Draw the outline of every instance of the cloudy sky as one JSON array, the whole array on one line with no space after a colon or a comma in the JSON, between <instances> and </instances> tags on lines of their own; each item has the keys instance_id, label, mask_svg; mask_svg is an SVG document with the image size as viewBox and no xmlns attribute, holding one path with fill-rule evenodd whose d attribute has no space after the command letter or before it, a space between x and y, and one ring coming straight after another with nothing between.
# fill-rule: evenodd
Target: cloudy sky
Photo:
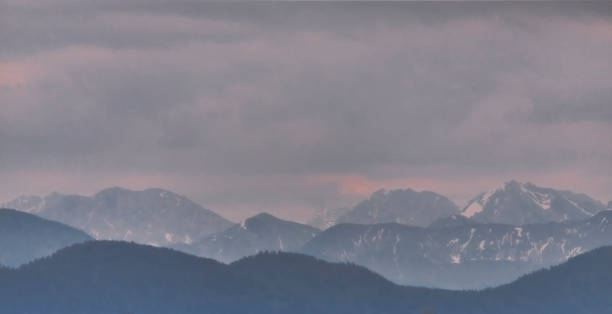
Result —
<instances>
[{"instance_id":1,"label":"cloudy sky","mask_svg":"<svg viewBox=\"0 0 612 314\"><path fill-rule=\"evenodd\" d=\"M185 195L235 221L262 210L304 222L315 210L353 204L379 188L407 188L432 190L449 196L461 206L478 193L510 179L584 192L602 201L612 200L612 4L495 3L210 3L145 1L0 0L0 201L22 194L46 194L52 192L91 194L110 185L138 189L161 186Z\"/></svg>"}]
</instances>

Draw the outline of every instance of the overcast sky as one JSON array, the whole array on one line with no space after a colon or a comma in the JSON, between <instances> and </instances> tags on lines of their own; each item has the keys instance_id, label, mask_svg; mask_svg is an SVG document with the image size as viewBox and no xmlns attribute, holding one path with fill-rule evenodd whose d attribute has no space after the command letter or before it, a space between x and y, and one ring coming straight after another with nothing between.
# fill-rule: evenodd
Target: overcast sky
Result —
<instances>
[{"instance_id":1,"label":"overcast sky","mask_svg":"<svg viewBox=\"0 0 612 314\"><path fill-rule=\"evenodd\" d=\"M605 202L612 199L612 4L434 3L211 3L140 1L0 0L0 201L24 194L70 193L91 194L110 185L137 189L161 187L183 194L236 222L261 210L303 222L317 209L351 205L380 188L426 189L445 194L462 206L477 193L512 179L583 192Z\"/></svg>"}]
</instances>

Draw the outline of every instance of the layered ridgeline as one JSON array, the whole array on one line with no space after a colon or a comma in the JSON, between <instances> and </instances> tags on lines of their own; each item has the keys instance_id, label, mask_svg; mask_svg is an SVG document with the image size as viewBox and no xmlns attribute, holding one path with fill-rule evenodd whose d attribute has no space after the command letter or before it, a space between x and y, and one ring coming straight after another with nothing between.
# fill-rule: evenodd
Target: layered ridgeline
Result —
<instances>
[{"instance_id":1,"label":"layered ridgeline","mask_svg":"<svg viewBox=\"0 0 612 314\"><path fill-rule=\"evenodd\" d=\"M313 227L293 222L282 220L268 214L264 213L252 217L221 232L213 234L190 245L185 244L174 247L178 249L199 256L213 258L219 261L226 262L232 262L243 257L251 255L264 251L293 251L299 249L307 242L313 239L320 231Z\"/></svg>"},{"instance_id":2,"label":"layered ridgeline","mask_svg":"<svg viewBox=\"0 0 612 314\"><path fill-rule=\"evenodd\" d=\"M86 313L90 314L125 313L174 313L178 314L201 313L233 314L244 313L260 314L291 313L297 314L378 313L394 314L415 313L461 314L520 313L542 314L609 313L612 306L612 247L606 247L575 257L565 264L529 275L509 285L480 292L461 292L397 286L364 268L355 265L327 263L307 256L286 253L262 254L227 265L212 260L198 258L167 249L116 242L89 242L61 250L52 256L14 270L0 270L0 312L16 314L25 313Z\"/></svg>"},{"instance_id":3,"label":"layered ridgeline","mask_svg":"<svg viewBox=\"0 0 612 314\"><path fill-rule=\"evenodd\" d=\"M136 191L120 188L108 188L91 197L75 195L66 195L55 193L45 197L21 197L4 205L36 214L42 217L64 223L87 232L97 239L107 239L133 241L141 243L157 245L170 245L178 243L190 243L210 234L221 231L232 225L232 223L213 212L204 208L185 197L162 189L149 189L142 191Z\"/></svg>"},{"instance_id":4,"label":"layered ridgeline","mask_svg":"<svg viewBox=\"0 0 612 314\"><path fill-rule=\"evenodd\" d=\"M521 183L513 180L505 183L502 187L490 190L479 195L468 203L462 211L462 215L481 222L489 222L519 225L530 223L540 223L554 221L576 220L585 219L592 216L606 208L604 204L583 194L540 187L530 183Z\"/></svg>"},{"instance_id":5,"label":"layered ridgeline","mask_svg":"<svg viewBox=\"0 0 612 314\"><path fill-rule=\"evenodd\" d=\"M440 217L445 217L459 213L459 208L451 201L447 198L439 194L428 191L419 192L409 189L401 190L380 190L372 194L370 198L361 202L352 209L339 217L335 223L377 224L378 223L397 223L416 226L427 226Z\"/></svg>"},{"instance_id":6,"label":"layered ridgeline","mask_svg":"<svg viewBox=\"0 0 612 314\"><path fill-rule=\"evenodd\" d=\"M470 289L487 287L509 282L526 273L536 269L560 263L576 255L603 245L612 245L612 211L604 211L588 219L580 221L567 221L558 223L532 224L519 227L508 225L479 223L458 215L436 221L428 228L415 227L398 224L382 224L370 225L340 224L321 232L317 237L305 245L300 252L330 261L339 262L352 262L366 267L397 283L423 286L459 289Z\"/></svg>"},{"instance_id":7,"label":"layered ridgeline","mask_svg":"<svg viewBox=\"0 0 612 314\"><path fill-rule=\"evenodd\" d=\"M370 198L349 209L345 208L318 211L308 224L323 230L339 223L374 224L381 223L397 223L424 227L429 225L437 219L460 213L464 216L481 222L498 223L517 225L532 223L557 222L568 220L579 220L588 218L607 208L612 209L612 201L606 205L584 194L549 188L540 187L530 183L522 183L512 180L499 187L482 193L473 199L461 210L449 199L439 194L428 191L418 192L410 189L390 190L392 191L380 190L372 194Z\"/></svg>"},{"instance_id":8,"label":"layered ridgeline","mask_svg":"<svg viewBox=\"0 0 612 314\"><path fill-rule=\"evenodd\" d=\"M51 221L29 214L10 209L0 208L0 265L4 266L15 267L41 257L47 256L62 248L81 242L92 240L92 238L83 232L63 224Z\"/></svg>"}]
</instances>

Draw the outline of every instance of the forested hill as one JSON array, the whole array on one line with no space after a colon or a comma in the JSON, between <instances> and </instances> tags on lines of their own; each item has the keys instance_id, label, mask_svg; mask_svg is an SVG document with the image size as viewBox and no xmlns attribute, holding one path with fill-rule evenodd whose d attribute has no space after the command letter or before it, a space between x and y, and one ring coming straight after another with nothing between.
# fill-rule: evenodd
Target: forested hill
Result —
<instances>
[{"instance_id":1,"label":"forested hill","mask_svg":"<svg viewBox=\"0 0 612 314\"><path fill-rule=\"evenodd\" d=\"M250 313L254 314L287 313L305 314L328 313L422 313L429 308L435 313L552 313L588 313L609 313L612 297L612 247L601 248L577 257L562 265L527 276L512 284L480 292L460 292L398 286L360 266L324 262L308 256L288 253L264 253L227 265L208 259L199 258L168 249L122 242L103 241L78 244L59 251L54 255L23 266L15 270L1 270L0 275L0 313L32 313L136 314L167 313Z\"/></svg>"}]
</instances>

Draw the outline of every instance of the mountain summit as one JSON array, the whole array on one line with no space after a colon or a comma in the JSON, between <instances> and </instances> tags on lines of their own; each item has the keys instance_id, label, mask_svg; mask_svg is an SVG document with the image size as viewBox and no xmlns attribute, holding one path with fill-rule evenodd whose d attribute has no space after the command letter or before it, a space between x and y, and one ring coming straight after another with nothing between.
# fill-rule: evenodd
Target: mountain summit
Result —
<instances>
[{"instance_id":1,"label":"mountain summit","mask_svg":"<svg viewBox=\"0 0 612 314\"><path fill-rule=\"evenodd\" d=\"M500 223L516 225L520 225L532 223L557 222L569 220L578 220L588 218L605 209L604 204L589 197L587 195L537 186L531 183L521 183L513 180L505 183L502 187L482 193L470 201L462 211L462 215L476 221L494 223Z\"/></svg>"},{"instance_id":2,"label":"mountain summit","mask_svg":"<svg viewBox=\"0 0 612 314\"><path fill-rule=\"evenodd\" d=\"M380 190L372 194L370 198L360 203L351 210L343 215L338 219L338 223L376 224L377 223L397 223L424 227L429 225L439 218L448 216L459 213L458 207L451 201L442 195L429 191L418 192L411 189L400 189L390 191Z\"/></svg>"},{"instance_id":3,"label":"mountain summit","mask_svg":"<svg viewBox=\"0 0 612 314\"><path fill-rule=\"evenodd\" d=\"M99 192L91 197L76 195L65 195L57 193L53 193L43 198L31 197L21 197L6 204L19 210L32 212L42 217L60 222L85 231L97 239L123 240L155 245L170 245L178 243L190 243L210 234L221 231L232 225L232 223L213 212L204 208L185 197L166 190L154 188L141 191L135 191L117 187L113 187Z\"/></svg>"}]
</instances>

